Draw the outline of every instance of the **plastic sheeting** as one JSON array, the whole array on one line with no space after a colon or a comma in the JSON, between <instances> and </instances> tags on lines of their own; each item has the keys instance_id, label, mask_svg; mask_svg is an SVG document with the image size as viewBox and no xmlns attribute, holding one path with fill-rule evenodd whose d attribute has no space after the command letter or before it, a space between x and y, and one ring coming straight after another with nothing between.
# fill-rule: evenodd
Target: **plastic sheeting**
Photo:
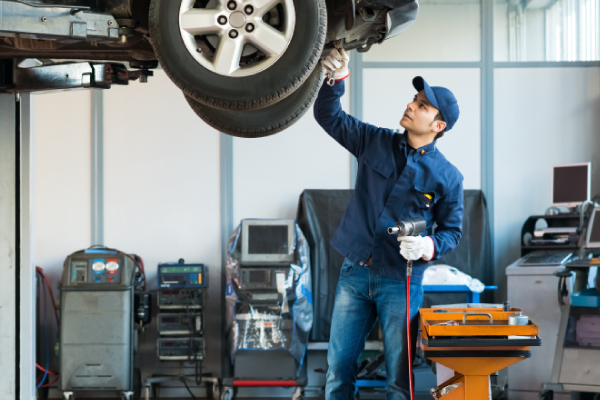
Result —
<instances>
[{"instance_id":1,"label":"plastic sheeting","mask_svg":"<svg viewBox=\"0 0 600 400\"><path fill-rule=\"evenodd\" d=\"M305 190L300 196L297 214L297 221L312 249L310 254L313 273L314 309L314 325L310 335L311 341L328 341L335 294L340 271L344 258L330 246L330 241L338 226L353 194L354 190ZM491 253L491 242L489 218L486 201L482 191L478 190L464 190L464 200L463 237L456 249L430 264L448 264L488 285L494 285ZM465 301L464 294L443 294L425 293L423 308L434 304L460 303ZM482 294L483 301L490 301L488 291Z\"/></svg>"},{"instance_id":2,"label":"plastic sheeting","mask_svg":"<svg viewBox=\"0 0 600 400\"><path fill-rule=\"evenodd\" d=\"M311 341L328 341L335 295L340 272L344 257L330 246L330 241L338 227L353 194L354 190L305 190L300 197L297 213L297 222L304 233L310 246L310 255L313 274L314 312L314 322L310 337Z\"/></svg>"},{"instance_id":3,"label":"plastic sheeting","mask_svg":"<svg viewBox=\"0 0 600 400\"><path fill-rule=\"evenodd\" d=\"M242 224L240 224L230 237L226 269L226 307L227 329L232 362L235 363L235 354L237 350L260 350L287 349L301 365L304 358L313 321L313 312L311 267L308 244L298 225L294 223L295 236L292 247L286 250L293 256L293 262L289 263L289 271L281 266L274 265L269 269L277 281L277 290L280 295L280 300L271 302L252 302L250 291L242 287L240 277L242 267ZM262 243L258 247L269 248L269 243ZM264 262L261 267L269 267L269 262Z\"/></svg>"},{"instance_id":4,"label":"plastic sheeting","mask_svg":"<svg viewBox=\"0 0 600 400\"><path fill-rule=\"evenodd\" d=\"M481 281L475 279L451 266L440 264L432 266L429 266L425 271L422 284L425 285L467 285L471 291L478 293L482 293L485 288Z\"/></svg>"}]
</instances>

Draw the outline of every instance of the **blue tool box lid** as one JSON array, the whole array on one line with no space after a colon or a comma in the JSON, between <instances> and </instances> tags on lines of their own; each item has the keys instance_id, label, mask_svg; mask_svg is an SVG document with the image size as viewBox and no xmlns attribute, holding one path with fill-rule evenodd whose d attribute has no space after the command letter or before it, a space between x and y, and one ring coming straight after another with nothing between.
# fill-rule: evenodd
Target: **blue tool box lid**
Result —
<instances>
[{"instance_id":1,"label":"blue tool box lid","mask_svg":"<svg viewBox=\"0 0 600 400\"><path fill-rule=\"evenodd\" d=\"M579 292L571 294L571 302L572 306L581 307L587 307L600 308L600 297L596 288L587 289Z\"/></svg>"}]
</instances>

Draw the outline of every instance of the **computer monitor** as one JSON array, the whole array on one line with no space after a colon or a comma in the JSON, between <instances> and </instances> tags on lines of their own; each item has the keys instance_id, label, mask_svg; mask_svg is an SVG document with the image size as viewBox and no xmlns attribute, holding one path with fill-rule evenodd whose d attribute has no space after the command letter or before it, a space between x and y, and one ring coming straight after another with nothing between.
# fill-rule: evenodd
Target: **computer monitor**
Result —
<instances>
[{"instance_id":1,"label":"computer monitor","mask_svg":"<svg viewBox=\"0 0 600 400\"><path fill-rule=\"evenodd\" d=\"M600 207L595 207L591 215L588 226L586 242L586 247L591 248L600 248Z\"/></svg>"},{"instance_id":2,"label":"computer monitor","mask_svg":"<svg viewBox=\"0 0 600 400\"><path fill-rule=\"evenodd\" d=\"M290 263L294 261L294 254L295 224L294 220L285 220L243 219L241 225L242 229L241 236L242 244L241 263L246 264L269 263Z\"/></svg>"},{"instance_id":3,"label":"computer monitor","mask_svg":"<svg viewBox=\"0 0 600 400\"><path fill-rule=\"evenodd\" d=\"M584 163L561 165L557 165L553 166L552 186L552 205L559 206L574 207L590 199L591 185L591 162Z\"/></svg>"}]
</instances>

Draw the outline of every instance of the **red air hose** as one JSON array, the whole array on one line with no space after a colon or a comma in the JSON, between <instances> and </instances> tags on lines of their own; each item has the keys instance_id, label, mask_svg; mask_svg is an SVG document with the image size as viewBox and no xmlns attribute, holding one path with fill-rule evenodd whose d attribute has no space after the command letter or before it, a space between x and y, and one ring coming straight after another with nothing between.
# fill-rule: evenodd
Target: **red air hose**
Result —
<instances>
[{"instance_id":1,"label":"red air hose","mask_svg":"<svg viewBox=\"0 0 600 400\"><path fill-rule=\"evenodd\" d=\"M409 377L410 399L414 400L414 387L412 365L411 333L411 326L410 287L410 279L412 272L412 260L408 260L407 263L406 299L407 311L407 341L408 355Z\"/></svg>"}]
</instances>

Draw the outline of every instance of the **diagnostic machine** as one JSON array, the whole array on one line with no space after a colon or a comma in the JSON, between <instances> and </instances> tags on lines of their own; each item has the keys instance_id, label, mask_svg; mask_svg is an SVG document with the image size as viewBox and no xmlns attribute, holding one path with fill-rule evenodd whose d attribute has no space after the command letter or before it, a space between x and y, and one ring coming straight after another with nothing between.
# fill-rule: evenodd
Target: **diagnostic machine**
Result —
<instances>
[{"instance_id":1,"label":"diagnostic machine","mask_svg":"<svg viewBox=\"0 0 600 400\"><path fill-rule=\"evenodd\" d=\"M135 257L116 250L100 249L87 249L70 254L65 260L60 289L60 310L61 316L59 358L60 366L60 388L65 400L74 399L74 392L105 392L112 395L117 394L126 399L131 399L140 384L139 375L134 379L134 350L135 336L134 324L136 316L134 296L136 276L139 267Z\"/></svg>"}]
</instances>

